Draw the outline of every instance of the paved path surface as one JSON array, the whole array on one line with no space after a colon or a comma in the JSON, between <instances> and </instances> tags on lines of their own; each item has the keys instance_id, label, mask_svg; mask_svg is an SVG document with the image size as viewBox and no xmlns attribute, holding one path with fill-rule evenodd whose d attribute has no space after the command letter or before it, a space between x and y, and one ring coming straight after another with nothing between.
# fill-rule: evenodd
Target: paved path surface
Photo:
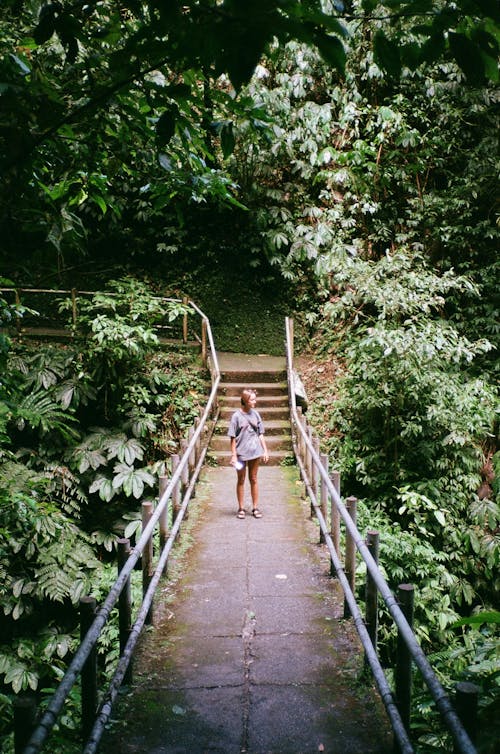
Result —
<instances>
[{"instance_id":1,"label":"paved path surface","mask_svg":"<svg viewBox=\"0 0 500 754\"><path fill-rule=\"evenodd\" d=\"M193 503L197 509L188 526L193 543L185 559L186 571L175 586L175 599L157 608L154 630L146 632L135 671L135 685L125 696L115 715L119 722L103 743L104 754L211 754L307 754L320 751L338 754L388 754L393 750L383 712L371 685L361 679L362 656L350 622L341 619L342 601L336 581L328 576L328 558L317 543L317 530L309 518L309 503L301 499L302 486L298 482L295 468L262 467L259 474L263 519L256 520L249 515L242 521L235 518L235 471L226 467L205 469ZM245 508L251 509L248 489Z\"/></svg>"}]
</instances>

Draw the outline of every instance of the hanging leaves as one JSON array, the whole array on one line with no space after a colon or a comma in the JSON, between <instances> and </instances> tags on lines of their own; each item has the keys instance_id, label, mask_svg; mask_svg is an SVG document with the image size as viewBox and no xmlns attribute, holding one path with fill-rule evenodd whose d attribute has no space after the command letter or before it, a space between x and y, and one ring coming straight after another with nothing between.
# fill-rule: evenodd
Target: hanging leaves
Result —
<instances>
[{"instance_id":1,"label":"hanging leaves","mask_svg":"<svg viewBox=\"0 0 500 754\"><path fill-rule=\"evenodd\" d=\"M166 147L175 133L176 124L179 112L177 105L172 105L164 111L158 120L156 126L156 131L157 141L160 148Z\"/></svg>"}]
</instances>

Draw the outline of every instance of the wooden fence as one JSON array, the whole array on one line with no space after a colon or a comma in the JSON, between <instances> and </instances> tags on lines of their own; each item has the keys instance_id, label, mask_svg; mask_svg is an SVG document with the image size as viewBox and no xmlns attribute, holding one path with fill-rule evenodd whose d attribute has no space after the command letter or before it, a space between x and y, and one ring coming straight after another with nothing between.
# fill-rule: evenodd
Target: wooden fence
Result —
<instances>
[{"instance_id":1,"label":"wooden fence","mask_svg":"<svg viewBox=\"0 0 500 754\"><path fill-rule=\"evenodd\" d=\"M2 287L0 293L7 299L11 298L16 307L26 307L26 312L22 317L18 317L10 328L13 334L19 337L66 338L72 338L77 330L80 312L79 299L88 299L102 292L71 289L60 289L12 288ZM165 306L166 312L169 304L184 305L183 315L173 322L163 319L155 324L154 329L161 342L181 342L185 345L195 345L200 347L204 365L208 353L206 324L208 320L188 297L178 298L155 296L151 297ZM189 329L189 315L195 312L200 315L200 332ZM62 315L59 307L66 298L68 302L67 311ZM118 295L111 292L104 295L111 297ZM36 314L31 314L32 309Z\"/></svg>"}]
</instances>

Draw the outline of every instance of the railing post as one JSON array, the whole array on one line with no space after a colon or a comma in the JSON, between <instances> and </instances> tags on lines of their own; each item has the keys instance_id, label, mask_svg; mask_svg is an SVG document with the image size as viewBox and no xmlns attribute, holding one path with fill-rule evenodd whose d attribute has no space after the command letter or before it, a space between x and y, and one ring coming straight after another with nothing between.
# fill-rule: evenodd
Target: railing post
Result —
<instances>
[{"instance_id":1,"label":"railing post","mask_svg":"<svg viewBox=\"0 0 500 754\"><path fill-rule=\"evenodd\" d=\"M22 754L31 736L36 724L37 710L35 698L33 694L25 694L20 696L16 696L13 703L14 721L14 750L15 754Z\"/></svg>"},{"instance_id":2,"label":"railing post","mask_svg":"<svg viewBox=\"0 0 500 754\"><path fill-rule=\"evenodd\" d=\"M335 501L332 496L331 502L330 523L330 531L333 544L338 557L340 558L340 515ZM333 485L340 498L340 472L333 470L330 476ZM335 569L332 559L330 565L330 574L332 577L336 575Z\"/></svg>"},{"instance_id":3,"label":"railing post","mask_svg":"<svg viewBox=\"0 0 500 754\"><path fill-rule=\"evenodd\" d=\"M97 684L97 650L95 642L84 664L81 673L81 722L83 739L86 740L92 731L96 714L98 701ZM82 642L94 620L96 608L96 598L89 596L85 596L80 599L80 641Z\"/></svg>"},{"instance_id":4,"label":"railing post","mask_svg":"<svg viewBox=\"0 0 500 754\"><path fill-rule=\"evenodd\" d=\"M201 321L201 359L203 368L207 368L207 322L204 316Z\"/></svg>"},{"instance_id":5,"label":"railing post","mask_svg":"<svg viewBox=\"0 0 500 754\"><path fill-rule=\"evenodd\" d=\"M122 656L126 645L130 635L132 621L131 620L131 583L129 577L125 582L119 597L118 603L119 615L119 634L120 656ZM119 575L130 554L130 540L125 538L120 538L118 541L118 573ZM123 681L126 686L132 684L132 658L126 670Z\"/></svg>"},{"instance_id":6,"label":"railing post","mask_svg":"<svg viewBox=\"0 0 500 754\"><path fill-rule=\"evenodd\" d=\"M376 653L377 652L378 630L378 591L375 582L367 569L365 602L366 606L366 627ZM367 547L375 562L378 566L379 548L379 531L368 531L366 541ZM366 656L365 654L365 665L367 665Z\"/></svg>"},{"instance_id":7,"label":"railing post","mask_svg":"<svg viewBox=\"0 0 500 754\"><path fill-rule=\"evenodd\" d=\"M189 460L184 465L181 474L181 494L183 498L189 485L190 472L189 465ZM185 458L188 444L187 440L183 438L180 442L181 460ZM188 508L185 508L184 519L188 521L189 515Z\"/></svg>"},{"instance_id":8,"label":"railing post","mask_svg":"<svg viewBox=\"0 0 500 754\"><path fill-rule=\"evenodd\" d=\"M313 463L312 454L309 445L306 444L305 448L306 458L306 470L308 482L312 487L313 481ZM312 428L305 418L305 426L310 444L312 444L313 436Z\"/></svg>"},{"instance_id":9,"label":"railing post","mask_svg":"<svg viewBox=\"0 0 500 754\"><path fill-rule=\"evenodd\" d=\"M180 479L174 486L172 493L172 522L175 522L180 509L180 488L181 484ZM178 454L174 454L172 457L172 476L174 475L180 463L180 459Z\"/></svg>"},{"instance_id":10,"label":"railing post","mask_svg":"<svg viewBox=\"0 0 500 754\"><path fill-rule=\"evenodd\" d=\"M195 444L195 466L197 465L201 455L202 445L202 433L200 433ZM201 416L196 416L194 424L195 431L197 431L201 423Z\"/></svg>"},{"instance_id":11,"label":"railing post","mask_svg":"<svg viewBox=\"0 0 500 754\"><path fill-rule=\"evenodd\" d=\"M153 549L153 540L151 536L143 549L142 556L142 583L143 599L148 589L152 575ZM144 532L153 514L153 504L149 501L142 502L142 531ZM149 625L153 623L153 602L150 607L146 618L145 623Z\"/></svg>"},{"instance_id":12,"label":"railing post","mask_svg":"<svg viewBox=\"0 0 500 754\"><path fill-rule=\"evenodd\" d=\"M297 426L297 449L299 457L303 463L304 461L304 447L302 434L299 428ZM302 408L297 406L297 412L298 423L301 427L303 422Z\"/></svg>"},{"instance_id":13,"label":"railing post","mask_svg":"<svg viewBox=\"0 0 500 754\"><path fill-rule=\"evenodd\" d=\"M72 315L72 324L75 329L76 329L77 321L77 312L76 293L76 289L72 287L71 292Z\"/></svg>"},{"instance_id":14,"label":"railing post","mask_svg":"<svg viewBox=\"0 0 500 754\"><path fill-rule=\"evenodd\" d=\"M169 501L168 499L159 517L159 542L160 552L162 551L168 538L168 527ZM168 477L163 475L159 476L159 501L160 501L168 485Z\"/></svg>"},{"instance_id":15,"label":"railing post","mask_svg":"<svg viewBox=\"0 0 500 754\"><path fill-rule=\"evenodd\" d=\"M315 517L315 509L313 504L313 500L318 503L319 472L313 455L311 452L311 474L310 481L312 489L313 494L313 498L311 501L311 518ZM313 447L314 451L319 455L319 439L311 434L311 440Z\"/></svg>"},{"instance_id":16,"label":"railing post","mask_svg":"<svg viewBox=\"0 0 500 754\"><path fill-rule=\"evenodd\" d=\"M346 529L345 556L345 574L352 592L354 593L355 589L356 548L354 540L348 529ZM357 514L357 498L351 496L346 499L346 509L355 525L356 524ZM346 599L344 597L344 618L350 617L350 610Z\"/></svg>"},{"instance_id":17,"label":"railing post","mask_svg":"<svg viewBox=\"0 0 500 754\"><path fill-rule=\"evenodd\" d=\"M189 476L191 477L193 473L194 469L196 465L196 448L194 444L193 447L189 454L189 460L188 464L189 466ZM195 430L194 426L191 426L188 431L188 444L191 444L194 436Z\"/></svg>"},{"instance_id":18,"label":"railing post","mask_svg":"<svg viewBox=\"0 0 500 754\"><path fill-rule=\"evenodd\" d=\"M397 644L397 653L395 673L395 696L396 702L401 719L408 733L410 733L410 719L412 684L412 660L411 653L399 630L398 629ZM398 601L401 609L410 627L413 629L414 595L414 586L410 584L401 584L398 588ZM396 742L395 746L397 751L399 750Z\"/></svg>"},{"instance_id":19,"label":"railing post","mask_svg":"<svg viewBox=\"0 0 500 754\"><path fill-rule=\"evenodd\" d=\"M16 314L16 320L15 322L17 334L19 336L21 328L21 317ZM17 308L20 307L21 303L20 295L18 290L16 287L15 292L15 304Z\"/></svg>"},{"instance_id":20,"label":"railing post","mask_svg":"<svg viewBox=\"0 0 500 754\"><path fill-rule=\"evenodd\" d=\"M183 343L186 344L188 339L188 316L187 311L186 311L183 316ZM182 302L183 300L183 303L187 308L189 300L188 297L183 297Z\"/></svg>"},{"instance_id":21,"label":"railing post","mask_svg":"<svg viewBox=\"0 0 500 754\"><path fill-rule=\"evenodd\" d=\"M328 512L327 508L328 498L328 491L327 486L323 478L321 478L320 499L320 505L322 514L325 521L325 525L327 526L327 522ZM329 460L328 454L322 453L320 457L322 465L326 473L328 474L328 470ZM320 544L325 544L326 540L325 534L320 527L320 538L319 540Z\"/></svg>"},{"instance_id":22,"label":"railing post","mask_svg":"<svg viewBox=\"0 0 500 754\"><path fill-rule=\"evenodd\" d=\"M477 718L479 689L477 685L471 682L458 682L455 688L455 707L457 714L469 737L472 743L475 744L477 739ZM455 747L454 752L457 754L459 750Z\"/></svg>"}]
</instances>

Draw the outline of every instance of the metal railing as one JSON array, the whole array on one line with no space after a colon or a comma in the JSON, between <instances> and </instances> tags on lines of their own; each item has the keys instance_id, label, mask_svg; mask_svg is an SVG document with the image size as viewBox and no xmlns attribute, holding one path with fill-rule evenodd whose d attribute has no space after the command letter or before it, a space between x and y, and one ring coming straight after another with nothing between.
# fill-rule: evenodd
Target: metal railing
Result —
<instances>
[{"instance_id":1,"label":"metal railing","mask_svg":"<svg viewBox=\"0 0 500 754\"><path fill-rule=\"evenodd\" d=\"M321 540L328 548L332 567L344 591L345 614L351 616L363 646L366 661L370 667L393 730L398 750L404 754L412 754L414 750L408 734L409 722L409 699L400 698L405 693L393 695L376 651L376 638L365 622L354 593L355 549L359 552L366 566L367 580L382 597L398 629L398 643L403 645L408 659L406 676L409 683L411 661L417 666L453 740L456 754L476 754L476 749L418 642L403 610L381 573L368 542L360 535L353 517L340 496L338 486L328 473L328 456L319 454L319 445L295 400L293 359L294 349L293 319L286 318L286 354L293 442L295 455L306 490L311 503L311 513L317 517L321 533ZM345 567L340 559L338 527L341 518L345 526L346 534ZM327 496L331 502L331 523L329 528L327 521ZM346 503L355 504L355 498L347 498ZM321 493L318 500L318 486Z\"/></svg>"},{"instance_id":2,"label":"metal railing","mask_svg":"<svg viewBox=\"0 0 500 754\"><path fill-rule=\"evenodd\" d=\"M154 512L151 503L143 503L143 521L142 532L133 550L125 545L126 554L116 580L104 602L88 622L81 642L61 682L53 695L40 720L23 749L24 754L35 754L41 751L61 713L65 701L80 675L86 688L82 690L82 725L85 742L83 748L84 754L92 754L96 752L121 684L129 671L134 650L145 623L151 622L155 590L166 568L173 545L179 533L182 522L187 516L188 507L206 454L211 433L204 431L211 425L212 430L218 415L217 392L220 380L220 372L209 320L193 302L189 300L189 305L202 319L202 329L209 343L208 365L211 377L211 389L205 409L189 433L189 440L183 442L183 456L175 456L171 478L161 477L159 500ZM95 668L95 651L98 638L117 602L119 603L120 643L121 653L112 677L98 704ZM140 557L142 561L143 581L143 596L134 623L130 623L130 602L126 595L130 588L130 577ZM159 533L160 552L155 566L152 561L152 542L156 529ZM172 503L172 528L168 531L169 508ZM119 540L122 548L129 540ZM86 598L83 605L91 603L91 598Z\"/></svg>"}]
</instances>

